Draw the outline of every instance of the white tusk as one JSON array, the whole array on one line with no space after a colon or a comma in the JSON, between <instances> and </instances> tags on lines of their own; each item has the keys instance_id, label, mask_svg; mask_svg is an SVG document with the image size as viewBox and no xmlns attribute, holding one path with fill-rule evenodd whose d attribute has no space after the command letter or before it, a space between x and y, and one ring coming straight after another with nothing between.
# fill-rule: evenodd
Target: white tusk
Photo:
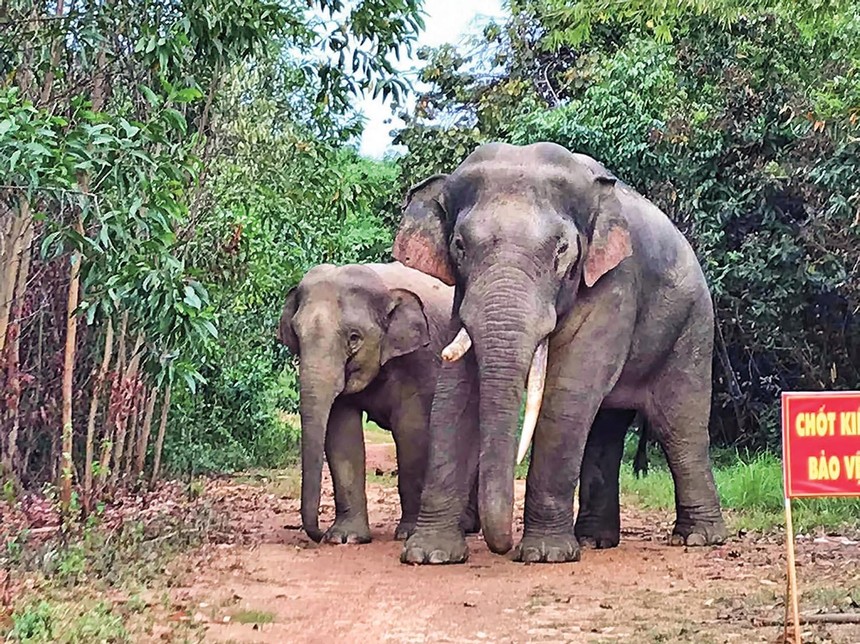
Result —
<instances>
[{"instance_id":1,"label":"white tusk","mask_svg":"<svg viewBox=\"0 0 860 644\"><path fill-rule=\"evenodd\" d=\"M448 362L454 362L461 359L468 351L471 347L472 341L468 333L465 328L461 328L458 333L450 344L444 348L441 354L442 359Z\"/></svg>"},{"instance_id":2,"label":"white tusk","mask_svg":"<svg viewBox=\"0 0 860 644\"><path fill-rule=\"evenodd\" d=\"M528 451L536 426L543 398L548 356L548 340L544 339L538 346L533 356L529 371L526 388L527 391L523 425L518 451L516 463L520 464Z\"/></svg>"}]
</instances>

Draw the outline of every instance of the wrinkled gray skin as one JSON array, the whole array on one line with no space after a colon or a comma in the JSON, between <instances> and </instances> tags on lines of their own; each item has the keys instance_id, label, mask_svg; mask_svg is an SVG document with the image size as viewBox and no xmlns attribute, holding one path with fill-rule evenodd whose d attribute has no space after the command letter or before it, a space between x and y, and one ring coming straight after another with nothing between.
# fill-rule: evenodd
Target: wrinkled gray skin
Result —
<instances>
[{"instance_id":1,"label":"wrinkled gray skin","mask_svg":"<svg viewBox=\"0 0 860 644\"><path fill-rule=\"evenodd\" d=\"M311 269L287 295L279 327L279 338L300 360L300 406L302 429L302 480L301 511L303 528L315 542L364 543L371 541L365 490L365 452L362 425L362 411L382 428L391 430L397 447L398 481L402 515L394 537L404 540L415 527L427 458L428 422L440 350L451 314L453 289L431 277L395 262L390 264L320 265ZM336 519L324 534L320 529L318 518L323 457L324 451L333 478ZM461 523L468 532L478 531L475 492ZM463 480L475 490L477 453L464 456L463 467L472 473Z\"/></svg>"},{"instance_id":2,"label":"wrinkled gray skin","mask_svg":"<svg viewBox=\"0 0 860 644\"><path fill-rule=\"evenodd\" d=\"M663 446L675 482L676 518L671 544L702 545L723 541L725 530L708 455L713 318L710 294L692 248L663 212L616 178L595 160L546 142L522 147L494 143L479 147L450 175L433 176L410 190L393 251L396 259L456 286L449 340L462 325L472 337L472 347L460 361L444 364L438 377L430 424L430 457L417 528L405 544L401 560L408 563L456 563L468 558L467 546L456 521L465 501L453 455L465 444L479 447L479 514L486 543L495 554L512 549L513 477L516 427L529 366L538 343L548 337L549 355L544 396L534 437L527 483L523 536L513 558L526 562L578 561L581 543L610 548L620 541L618 474L625 433L638 411L648 420L649 435ZM572 499L578 482L581 508L574 526Z\"/></svg>"}]
</instances>

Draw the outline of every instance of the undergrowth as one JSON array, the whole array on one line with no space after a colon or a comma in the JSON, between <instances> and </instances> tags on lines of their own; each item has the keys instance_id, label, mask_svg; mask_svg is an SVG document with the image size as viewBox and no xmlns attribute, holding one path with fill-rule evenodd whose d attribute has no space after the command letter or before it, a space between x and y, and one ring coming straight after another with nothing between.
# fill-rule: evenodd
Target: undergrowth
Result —
<instances>
[{"instance_id":1,"label":"undergrowth","mask_svg":"<svg viewBox=\"0 0 860 644\"><path fill-rule=\"evenodd\" d=\"M735 530L768 531L784 525L783 474L781 460L776 456L767 452L753 454L729 449L714 449L711 456L715 479L722 506L726 513L730 527ZM633 471L632 460L638 437L631 436L626 447L620 478L622 494L625 500L649 509L674 510L674 484L662 451L656 446L649 447L649 472L637 478ZM793 500L793 517L795 532L803 533L819 529L831 530L860 527L860 499L819 498Z\"/></svg>"},{"instance_id":2,"label":"undergrowth","mask_svg":"<svg viewBox=\"0 0 860 644\"><path fill-rule=\"evenodd\" d=\"M50 530L2 526L3 549L0 553L0 574L11 598L9 606L0 606L0 640L16 642L137 642L136 631L149 629L153 616L142 596L152 596L164 584L170 585L169 567L176 555L207 542L225 530L224 516L211 501L190 493L192 489L177 485L160 487L160 496L123 499L114 508L91 515L87 520L67 522L64 527Z\"/></svg>"}]
</instances>

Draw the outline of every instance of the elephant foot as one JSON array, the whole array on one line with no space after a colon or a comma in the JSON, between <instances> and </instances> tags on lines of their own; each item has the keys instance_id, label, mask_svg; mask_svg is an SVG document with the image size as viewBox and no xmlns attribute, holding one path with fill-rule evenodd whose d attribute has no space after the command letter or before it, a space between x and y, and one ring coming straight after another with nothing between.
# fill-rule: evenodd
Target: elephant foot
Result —
<instances>
[{"instance_id":1,"label":"elephant foot","mask_svg":"<svg viewBox=\"0 0 860 644\"><path fill-rule=\"evenodd\" d=\"M416 528L416 519L411 520L401 519L395 531L395 540L400 541L405 541L408 537L412 535Z\"/></svg>"},{"instance_id":2,"label":"elephant foot","mask_svg":"<svg viewBox=\"0 0 860 644\"><path fill-rule=\"evenodd\" d=\"M465 562L468 557L468 550L464 536L459 529L450 530L434 531L425 528L416 530L407 540L401 554L401 562L411 564L452 564Z\"/></svg>"},{"instance_id":3,"label":"elephant foot","mask_svg":"<svg viewBox=\"0 0 860 644\"><path fill-rule=\"evenodd\" d=\"M611 528L601 528L597 526L581 526L578 522L575 529L575 534L580 545L584 548L605 549L617 547L620 541L620 530Z\"/></svg>"},{"instance_id":4,"label":"elephant foot","mask_svg":"<svg viewBox=\"0 0 860 644\"><path fill-rule=\"evenodd\" d=\"M356 518L350 519L336 519L334 524L327 530L323 536L323 542L331 544L365 544L371 542L371 538L369 526L366 519L360 519Z\"/></svg>"},{"instance_id":5,"label":"elephant foot","mask_svg":"<svg viewBox=\"0 0 860 644\"><path fill-rule=\"evenodd\" d=\"M727 531L723 520L720 516L717 520L683 520L679 518L676 522L669 543L673 546L684 546L693 547L722 544L726 539Z\"/></svg>"},{"instance_id":6,"label":"elephant foot","mask_svg":"<svg viewBox=\"0 0 860 644\"><path fill-rule=\"evenodd\" d=\"M580 547L576 537L572 534L550 535L531 535L525 534L514 552L513 559L524 563L558 563L579 561L581 556Z\"/></svg>"}]
</instances>

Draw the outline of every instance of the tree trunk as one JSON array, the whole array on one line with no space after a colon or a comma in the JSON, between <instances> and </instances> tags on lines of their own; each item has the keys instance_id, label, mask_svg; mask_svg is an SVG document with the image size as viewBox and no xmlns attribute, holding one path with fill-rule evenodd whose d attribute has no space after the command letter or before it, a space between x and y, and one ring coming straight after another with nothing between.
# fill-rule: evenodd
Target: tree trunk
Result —
<instances>
[{"instance_id":1,"label":"tree trunk","mask_svg":"<svg viewBox=\"0 0 860 644\"><path fill-rule=\"evenodd\" d=\"M122 466L120 472L120 478L124 483L130 477L135 460L135 448L137 444L137 437L138 429L141 419L141 409L143 405L144 394L145 388L139 375L135 380L132 401L132 406L130 414L126 437L126 443L124 448Z\"/></svg>"},{"instance_id":2,"label":"tree trunk","mask_svg":"<svg viewBox=\"0 0 860 644\"><path fill-rule=\"evenodd\" d=\"M6 328L9 335L6 350L6 361L7 377L6 381L7 399L7 418L9 425L5 454L3 455L6 474L14 485L18 486L18 474L21 469L18 465L17 451L20 422L21 381L20 374L20 345L21 323L31 257L31 247L34 231L32 221L25 231L11 311L11 332ZM22 204L22 215L26 211L26 215L29 219L29 205L25 200Z\"/></svg>"},{"instance_id":3,"label":"tree trunk","mask_svg":"<svg viewBox=\"0 0 860 644\"><path fill-rule=\"evenodd\" d=\"M127 433L129 418L137 391L137 374L140 357L140 351L143 341L142 333L138 335L132 354L122 378L120 407L117 414L117 428L114 449L113 465L110 475L110 487L112 491L122 473L123 457Z\"/></svg>"},{"instance_id":4,"label":"tree trunk","mask_svg":"<svg viewBox=\"0 0 860 644\"><path fill-rule=\"evenodd\" d=\"M0 301L0 354L4 350L7 339L7 333L15 292L19 268L23 258L25 245L29 247L33 233L33 225L29 201L22 195L17 215L12 207L6 206L2 230L4 239L0 247Z\"/></svg>"},{"instance_id":5,"label":"tree trunk","mask_svg":"<svg viewBox=\"0 0 860 644\"><path fill-rule=\"evenodd\" d=\"M122 381L126 359L126 345L128 318L128 312L123 312L121 319L118 337L118 348L114 375L109 394L106 426L102 440L102 448L99 463L99 471L95 491L96 495L100 495L108 480L108 471L117 430L117 422L121 408L122 390Z\"/></svg>"},{"instance_id":6,"label":"tree trunk","mask_svg":"<svg viewBox=\"0 0 860 644\"><path fill-rule=\"evenodd\" d=\"M103 354L101 364L95 373L88 417L86 441L85 469L84 474L84 499L85 509L89 510L92 498L94 442L95 424L101 397L102 388L112 356L113 342L113 322L108 318L106 327Z\"/></svg>"},{"instance_id":7,"label":"tree trunk","mask_svg":"<svg viewBox=\"0 0 860 644\"><path fill-rule=\"evenodd\" d=\"M146 457L146 452L149 440L153 415L158 391L156 387L153 387L148 395L144 418L140 429L137 446L137 454L135 464L134 473L136 480L141 480L143 475Z\"/></svg>"},{"instance_id":8,"label":"tree trunk","mask_svg":"<svg viewBox=\"0 0 860 644\"><path fill-rule=\"evenodd\" d=\"M75 359L77 328L77 319L75 312L78 306L80 281L80 267L82 259L81 253L77 250L72 253L66 315L66 339L65 344L62 389L62 430L60 476L60 499L62 513L67 516L71 502L72 482L72 466L73 433L72 418L73 376ZM82 218L78 215L76 229L79 235L84 235Z\"/></svg>"},{"instance_id":9,"label":"tree trunk","mask_svg":"<svg viewBox=\"0 0 860 644\"><path fill-rule=\"evenodd\" d=\"M165 389L164 398L161 411L159 429L154 450L153 468L151 482L151 486L154 486L158 479L160 467L163 444L166 428L171 398L171 386L169 383Z\"/></svg>"}]
</instances>

